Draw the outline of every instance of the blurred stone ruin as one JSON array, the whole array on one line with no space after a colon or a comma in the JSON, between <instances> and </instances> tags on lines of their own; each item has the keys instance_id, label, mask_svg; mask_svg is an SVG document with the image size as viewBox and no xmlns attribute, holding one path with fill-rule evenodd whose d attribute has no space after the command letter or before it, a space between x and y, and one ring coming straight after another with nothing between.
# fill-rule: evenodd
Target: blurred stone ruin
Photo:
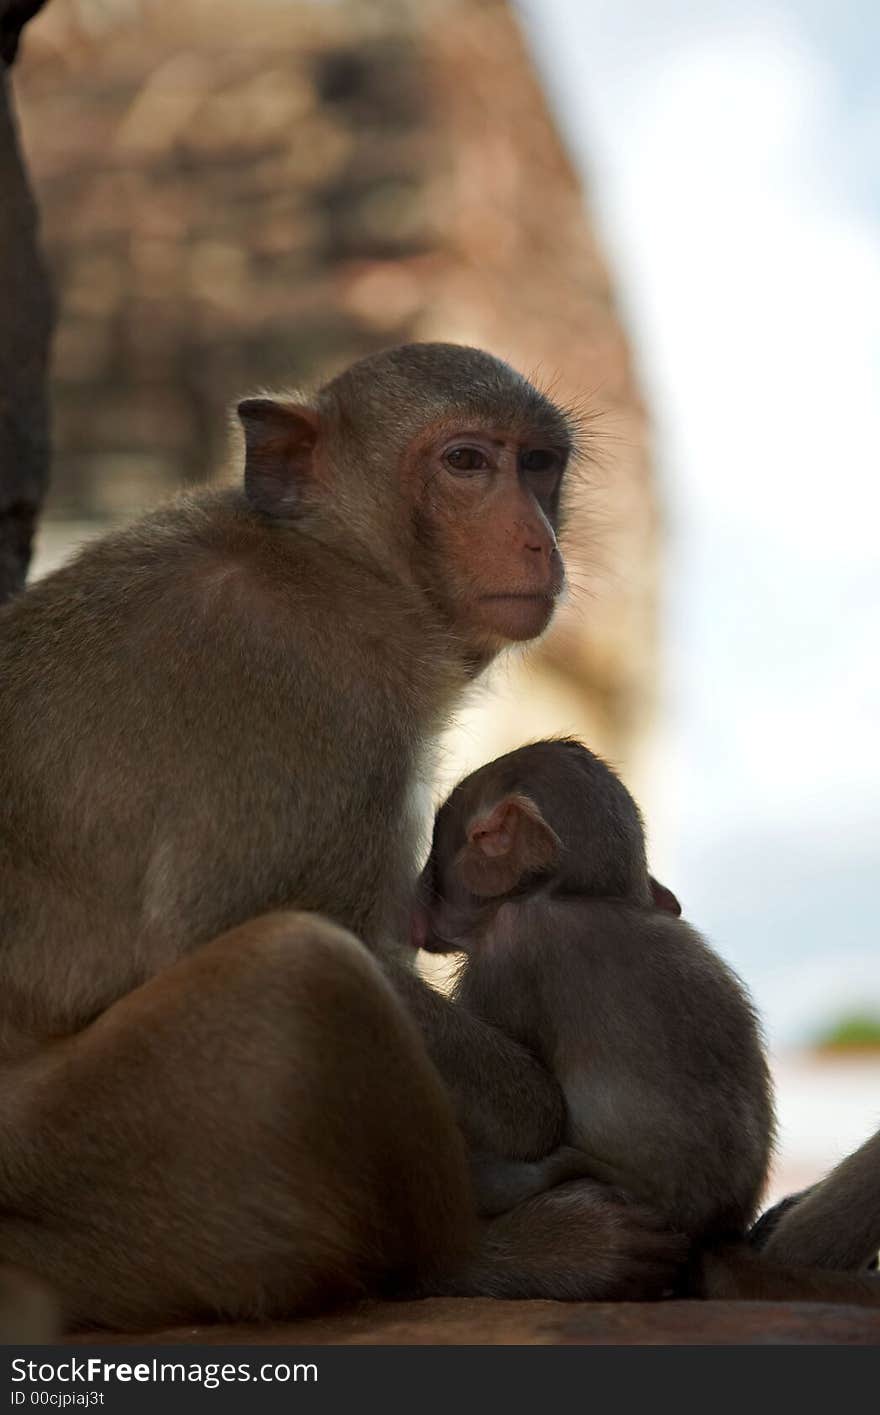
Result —
<instances>
[{"instance_id":1,"label":"blurred stone ruin","mask_svg":"<svg viewBox=\"0 0 880 1415\"><path fill-rule=\"evenodd\" d=\"M505 666L463 717L448 764L450 774L530 737L553 731L577 733L630 769L652 709L658 528L645 417L619 312L580 186L551 119L515 16L502 0L373 0L373 4L262 0L52 0L26 31L13 79L23 137L60 304L53 368L54 452L49 517L107 520L128 516L170 491L217 475L227 459L228 405L241 392L319 378L365 352L402 340L436 337L485 345L585 411L589 457L576 487L569 541L571 599L539 651Z\"/></svg>"}]
</instances>

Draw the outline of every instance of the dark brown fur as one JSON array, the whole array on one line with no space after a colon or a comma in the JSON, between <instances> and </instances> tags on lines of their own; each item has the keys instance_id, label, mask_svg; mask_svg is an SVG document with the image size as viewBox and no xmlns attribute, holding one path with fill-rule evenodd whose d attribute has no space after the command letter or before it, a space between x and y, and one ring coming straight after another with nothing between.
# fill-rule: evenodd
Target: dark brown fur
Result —
<instances>
[{"instance_id":1,"label":"dark brown fur","mask_svg":"<svg viewBox=\"0 0 880 1415\"><path fill-rule=\"evenodd\" d=\"M468 1135L515 1157L539 1157L558 1143L563 1110L556 1082L523 1047L466 1015L414 978L399 943L417 866L419 793L431 774L431 745L467 685L508 642L533 638L548 622L564 575L556 543L561 479L573 442L568 418L508 366L477 350L426 344L392 350L356 365L309 398L248 398L238 408L245 435L244 487L189 496L94 545L0 612L0 1256L52 1279L73 1321L136 1326L207 1316L282 1315L385 1286L487 1290L496 1269L520 1295L552 1289L554 1259L541 1235L559 1230L555 1206L539 1199L477 1241L458 1121ZM655 1289L677 1252L645 1216L589 1185L568 1206L563 1291L603 1292ZM445 1090L399 998L404 997L449 1088ZM397 986L392 993L363 945L374 951Z\"/></svg>"}]
</instances>

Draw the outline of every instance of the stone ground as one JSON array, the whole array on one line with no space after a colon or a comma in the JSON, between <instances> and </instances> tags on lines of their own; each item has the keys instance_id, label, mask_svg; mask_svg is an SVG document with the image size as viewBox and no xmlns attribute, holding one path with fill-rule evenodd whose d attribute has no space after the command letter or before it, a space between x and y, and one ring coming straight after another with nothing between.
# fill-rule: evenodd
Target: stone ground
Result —
<instances>
[{"instance_id":1,"label":"stone ground","mask_svg":"<svg viewBox=\"0 0 880 1415\"><path fill-rule=\"evenodd\" d=\"M787 1303L671 1301L653 1304L558 1303L547 1301L504 1301L488 1299L439 1298L412 1302L367 1304L355 1310L320 1319L264 1326L224 1325L176 1328L144 1335L74 1335L66 1345L296 1345L744 1345L785 1344L880 1345L880 1310L806 1303Z\"/></svg>"}]
</instances>

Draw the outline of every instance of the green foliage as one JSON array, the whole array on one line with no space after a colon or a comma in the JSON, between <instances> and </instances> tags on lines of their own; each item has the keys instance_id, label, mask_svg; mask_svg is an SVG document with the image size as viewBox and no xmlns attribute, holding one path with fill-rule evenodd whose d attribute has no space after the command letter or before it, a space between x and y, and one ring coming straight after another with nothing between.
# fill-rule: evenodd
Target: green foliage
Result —
<instances>
[{"instance_id":1,"label":"green foliage","mask_svg":"<svg viewBox=\"0 0 880 1415\"><path fill-rule=\"evenodd\" d=\"M880 1014L854 1013L840 1019L817 1038L817 1045L824 1047L842 1048L855 1047L876 1047L880 1050Z\"/></svg>"}]
</instances>

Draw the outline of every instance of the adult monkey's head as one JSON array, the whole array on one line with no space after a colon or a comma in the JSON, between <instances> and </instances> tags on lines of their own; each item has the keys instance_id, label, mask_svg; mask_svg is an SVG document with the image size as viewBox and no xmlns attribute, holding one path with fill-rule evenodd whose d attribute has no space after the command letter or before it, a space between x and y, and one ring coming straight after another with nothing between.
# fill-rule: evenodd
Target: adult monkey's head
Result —
<instances>
[{"instance_id":1,"label":"adult monkey's head","mask_svg":"<svg viewBox=\"0 0 880 1415\"><path fill-rule=\"evenodd\" d=\"M564 582L564 568L557 542L562 479L574 445L572 418L508 365L481 350L449 344L427 343L401 346L361 360L321 388L313 398L249 398L238 405L246 442L245 493L261 516L282 525L291 523L421 590L471 655L486 661L508 643L532 639L547 627Z\"/></svg>"}]
</instances>

